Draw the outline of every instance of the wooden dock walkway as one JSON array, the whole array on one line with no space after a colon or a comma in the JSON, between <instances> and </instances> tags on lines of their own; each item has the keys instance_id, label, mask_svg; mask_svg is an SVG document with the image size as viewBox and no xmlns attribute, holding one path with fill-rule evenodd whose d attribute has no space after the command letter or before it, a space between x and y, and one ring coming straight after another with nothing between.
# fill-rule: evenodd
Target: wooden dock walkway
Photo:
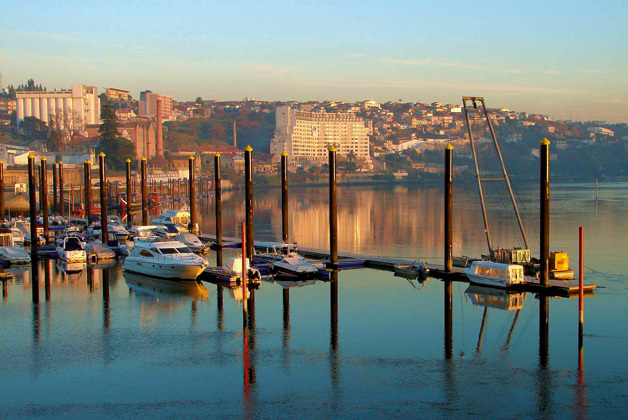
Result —
<instances>
[{"instance_id":1,"label":"wooden dock walkway","mask_svg":"<svg viewBox=\"0 0 628 420\"><path fill-rule=\"evenodd\" d=\"M579 291L579 285L577 280L561 280L551 279L548 287L542 286L538 278L526 276L524 284L513 289L534 293L564 297L576 296ZM339 252L339 269L343 269L343 263L357 262L364 261L364 267L393 272L396 264L410 264L414 261L384 257L344 252ZM469 279L465 274L463 268L454 267L452 272L445 272L442 265L430 264L426 261L427 266L430 270L430 276L442 280L465 282L469 283ZM328 262L330 257L329 250L309 247L298 245L298 252L304 257ZM223 238L223 247L233 248L241 246L241 241L236 238ZM588 295L593 294L597 285L584 285L584 292ZM200 239L206 242L215 242L215 236L209 235L203 235ZM349 268L359 268L355 264Z\"/></svg>"}]
</instances>

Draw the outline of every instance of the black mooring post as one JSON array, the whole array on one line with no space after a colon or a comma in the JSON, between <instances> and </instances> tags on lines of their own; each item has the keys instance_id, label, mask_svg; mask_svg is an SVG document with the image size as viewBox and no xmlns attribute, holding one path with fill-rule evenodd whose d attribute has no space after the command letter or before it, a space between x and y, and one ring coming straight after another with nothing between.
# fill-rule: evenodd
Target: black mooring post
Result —
<instances>
[{"instance_id":1,"label":"black mooring post","mask_svg":"<svg viewBox=\"0 0 628 420\"><path fill-rule=\"evenodd\" d=\"M93 203L92 191L91 180L91 162L88 160L84 160L84 178L85 200L85 214L87 221L88 226L91 224Z\"/></svg>"},{"instance_id":2,"label":"black mooring post","mask_svg":"<svg viewBox=\"0 0 628 420\"><path fill-rule=\"evenodd\" d=\"M289 235L288 206L288 168L287 153L288 152L284 151L281 156L281 177L282 199L282 241L287 244Z\"/></svg>"},{"instance_id":3,"label":"black mooring post","mask_svg":"<svg viewBox=\"0 0 628 420\"><path fill-rule=\"evenodd\" d=\"M549 209L550 203L549 178L549 147L550 143L545 137L540 144L540 155L541 159L540 178L540 228L541 232L540 247L540 283L544 286L549 286L549 253L550 217Z\"/></svg>"},{"instance_id":4,"label":"black mooring post","mask_svg":"<svg viewBox=\"0 0 628 420\"><path fill-rule=\"evenodd\" d=\"M43 224L44 230L44 238L47 245L49 242L49 222L48 217L49 213L48 204L48 192L47 175L47 171L46 158L42 157L41 161L40 172L40 205L42 213Z\"/></svg>"},{"instance_id":5,"label":"black mooring post","mask_svg":"<svg viewBox=\"0 0 628 420\"><path fill-rule=\"evenodd\" d=\"M58 183L58 175L57 168L58 164L53 162L52 166L53 184L53 192L52 190L53 198L53 204L51 209L50 209L52 214L58 214L59 209L58 204L58 197L57 193Z\"/></svg>"},{"instance_id":6,"label":"black mooring post","mask_svg":"<svg viewBox=\"0 0 628 420\"><path fill-rule=\"evenodd\" d=\"M194 234L198 234L196 227L197 220L196 219L196 187L195 180L194 165L195 161L194 156L189 156L189 174L188 176L189 186L190 214L190 224L188 227L189 232Z\"/></svg>"},{"instance_id":7,"label":"black mooring post","mask_svg":"<svg viewBox=\"0 0 628 420\"><path fill-rule=\"evenodd\" d=\"M329 194L330 198L329 205L330 229L330 264L331 268L337 268L338 258L338 249L337 245L338 235L337 206L337 194L336 171L336 148L332 145L329 149Z\"/></svg>"},{"instance_id":8,"label":"black mooring post","mask_svg":"<svg viewBox=\"0 0 628 420\"><path fill-rule=\"evenodd\" d=\"M106 246L108 245L108 236L107 205L107 182L106 175L105 158L105 154L101 152L99 155L99 167L100 189L101 220L101 232L102 244Z\"/></svg>"},{"instance_id":9,"label":"black mooring post","mask_svg":"<svg viewBox=\"0 0 628 420\"><path fill-rule=\"evenodd\" d=\"M132 198L131 171L131 163L130 159L126 159L126 190L127 212L127 228L130 228L132 224L131 208Z\"/></svg>"},{"instance_id":10,"label":"black mooring post","mask_svg":"<svg viewBox=\"0 0 628 420\"><path fill-rule=\"evenodd\" d=\"M218 267L222 266L222 191L220 165L220 153L216 153L214 158L215 180L214 182L215 186L215 212L216 234L216 245L217 249L216 258L216 262Z\"/></svg>"},{"instance_id":11,"label":"black mooring post","mask_svg":"<svg viewBox=\"0 0 628 420\"><path fill-rule=\"evenodd\" d=\"M142 199L141 203L142 209L142 225L147 227L148 223L148 204L147 181L147 162L145 157L142 157L141 162L141 191Z\"/></svg>"},{"instance_id":12,"label":"black mooring post","mask_svg":"<svg viewBox=\"0 0 628 420\"><path fill-rule=\"evenodd\" d=\"M5 216L5 207L4 190L5 186L4 177L4 172L3 163L4 162L0 161L0 219L3 219Z\"/></svg>"},{"instance_id":13,"label":"black mooring post","mask_svg":"<svg viewBox=\"0 0 628 420\"><path fill-rule=\"evenodd\" d=\"M31 274L32 296L32 300L34 304L39 304L38 262L39 264L38 252L37 217L36 177L34 159L33 154L29 154L28 159L29 198L31 245Z\"/></svg>"},{"instance_id":14,"label":"black mooring post","mask_svg":"<svg viewBox=\"0 0 628 420\"><path fill-rule=\"evenodd\" d=\"M452 334L453 328L452 329L453 324L452 319L453 319L452 312L452 281L448 280L444 280L444 329L445 333L444 338L444 351L446 360L451 360L453 356L452 344L453 340Z\"/></svg>"},{"instance_id":15,"label":"black mooring post","mask_svg":"<svg viewBox=\"0 0 628 420\"><path fill-rule=\"evenodd\" d=\"M59 206L58 211L61 217L65 217L64 198L64 183L63 162L59 161L57 165L58 167L58 176L59 198ZM70 217L72 212L69 212Z\"/></svg>"},{"instance_id":16,"label":"black mooring post","mask_svg":"<svg viewBox=\"0 0 628 420\"><path fill-rule=\"evenodd\" d=\"M445 230L444 251L444 271L448 272L452 272L453 268L453 249L452 245L453 237L453 200L453 146L448 144L445 151L445 190L444 211L445 215L444 226Z\"/></svg>"},{"instance_id":17,"label":"black mooring post","mask_svg":"<svg viewBox=\"0 0 628 420\"><path fill-rule=\"evenodd\" d=\"M246 224L246 231L247 253L251 261L253 261L254 249L254 233L253 222L254 216L253 193L252 164L252 149L248 144L245 150L245 185L246 183L245 198Z\"/></svg>"}]
</instances>

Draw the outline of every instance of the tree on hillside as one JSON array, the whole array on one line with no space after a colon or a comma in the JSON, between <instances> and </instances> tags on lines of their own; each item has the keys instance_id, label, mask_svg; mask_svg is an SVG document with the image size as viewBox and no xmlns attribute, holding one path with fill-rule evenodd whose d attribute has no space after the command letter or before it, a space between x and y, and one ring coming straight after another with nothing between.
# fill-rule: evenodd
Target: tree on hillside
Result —
<instances>
[{"instance_id":1,"label":"tree on hillside","mask_svg":"<svg viewBox=\"0 0 628 420\"><path fill-rule=\"evenodd\" d=\"M42 139L46 138L48 130L47 125L44 121L32 116L29 116L24 118L20 123L20 129L28 138L33 139Z\"/></svg>"},{"instance_id":2,"label":"tree on hillside","mask_svg":"<svg viewBox=\"0 0 628 420\"><path fill-rule=\"evenodd\" d=\"M106 154L106 163L112 168L118 170L123 170L126 165L126 159L133 159L135 155L135 147L131 141L119 135L118 128L118 121L111 104L107 103L101 106L101 117L102 123L99 129L100 139L100 143L97 152Z\"/></svg>"}]
</instances>

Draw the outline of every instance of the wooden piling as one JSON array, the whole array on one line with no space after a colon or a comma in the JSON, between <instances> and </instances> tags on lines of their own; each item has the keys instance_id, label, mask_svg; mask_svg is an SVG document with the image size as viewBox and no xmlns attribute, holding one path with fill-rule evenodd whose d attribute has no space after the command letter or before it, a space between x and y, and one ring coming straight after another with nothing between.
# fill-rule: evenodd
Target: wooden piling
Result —
<instances>
[{"instance_id":1,"label":"wooden piling","mask_svg":"<svg viewBox=\"0 0 628 420\"><path fill-rule=\"evenodd\" d=\"M222 266L222 189L220 165L220 153L216 152L214 160L215 178L214 185L215 183L215 212L216 234L216 247L217 245L216 262L218 267Z\"/></svg>"},{"instance_id":2,"label":"wooden piling","mask_svg":"<svg viewBox=\"0 0 628 420\"><path fill-rule=\"evenodd\" d=\"M142 197L141 201L142 215L142 225L147 227L148 223L148 204L147 181L147 162L145 157L141 157L141 180L140 178L141 185L141 193Z\"/></svg>"},{"instance_id":3,"label":"wooden piling","mask_svg":"<svg viewBox=\"0 0 628 420\"><path fill-rule=\"evenodd\" d=\"M44 238L47 245L50 239L49 228L49 222L48 217L49 213L48 204L48 192L46 158L42 156L41 160L40 173L40 203L42 214L43 223L44 231Z\"/></svg>"},{"instance_id":4,"label":"wooden piling","mask_svg":"<svg viewBox=\"0 0 628 420\"><path fill-rule=\"evenodd\" d=\"M284 151L281 156L281 178L282 200L282 240L285 244L288 242L289 234L288 203L288 170L287 153L288 152Z\"/></svg>"},{"instance_id":5,"label":"wooden piling","mask_svg":"<svg viewBox=\"0 0 628 420\"><path fill-rule=\"evenodd\" d=\"M127 216L127 228L130 228L132 226L132 222L131 207L132 200L131 169L131 163L130 159L126 159L126 192L127 210L126 208Z\"/></svg>"},{"instance_id":6,"label":"wooden piling","mask_svg":"<svg viewBox=\"0 0 628 420\"><path fill-rule=\"evenodd\" d=\"M188 177L189 185L190 214L190 224L188 227L189 233L197 234L196 205L196 189L194 167L194 156L189 156L189 173Z\"/></svg>"},{"instance_id":7,"label":"wooden piling","mask_svg":"<svg viewBox=\"0 0 628 420\"><path fill-rule=\"evenodd\" d=\"M253 224L254 214L253 196L252 163L252 149L249 144L245 149L245 201L246 223L247 254L253 257L254 251L254 228Z\"/></svg>"},{"instance_id":8,"label":"wooden piling","mask_svg":"<svg viewBox=\"0 0 628 420\"><path fill-rule=\"evenodd\" d=\"M58 169L59 203L59 207L58 211L61 217L65 217L64 196L64 179L63 162L59 161L57 165ZM71 216L71 211L69 211L69 215Z\"/></svg>"},{"instance_id":9,"label":"wooden piling","mask_svg":"<svg viewBox=\"0 0 628 420\"><path fill-rule=\"evenodd\" d=\"M108 245L108 234L107 205L107 201L106 197L107 193L107 183L106 174L105 159L105 155L102 151L99 155L99 169L100 187L101 221L101 236L102 244L106 246Z\"/></svg>"},{"instance_id":10,"label":"wooden piling","mask_svg":"<svg viewBox=\"0 0 628 420\"><path fill-rule=\"evenodd\" d=\"M53 202L51 210L52 214L58 214L59 209L58 204L58 197L57 192L58 184L58 180L57 163L53 163L52 165L53 185Z\"/></svg>"},{"instance_id":11,"label":"wooden piling","mask_svg":"<svg viewBox=\"0 0 628 420\"><path fill-rule=\"evenodd\" d=\"M444 228L445 232L444 245L444 271L448 272L452 272L453 268L453 248L452 244L453 240L453 168L453 147L451 144L447 144L445 152L445 161L444 210Z\"/></svg>"},{"instance_id":12,"label":"wooden piling","mask_svg":"<svg viewBox=\"0 0 628 420\"><path fill-rule=\"evenodd\" d=\"M5 215L5 199L4 195L5 193L4 170L3 163L4 162L0 161L0 219L4 219Z\"/></svg>"},{"instance_id":13,"label":"wooden piling","mask_svg":"<svg viewBox=\"0 0 628 420\"><path fill-rule=\"evenodd\" d=\"M332 145L329 149L329 195L330 199L329 204L330 230L330 264L332 268L336 268L338 261L338 233L337 210L337 191L336 168L336 148Z\"/></svg>"},{"instance_id":14,"label":"wooden piling","mask_svg":"<svg viewBox=\"0 0 628 420\"><path fill-rule=\"evenodd\" d=\"M70 200L68 212L68 216L71 217L72 217L74 208L74 185L72 184L70 184Z\"/></svg>"},{"instance_id":15,"label":"wooden piling","mask_svg":"<svg viewBox=\"0 0 628 420\"><path fill-rule=\"evenodd\" d=\"M39 299L38 266L39 260L38 255L38 251L37 216L36 178L34 159L32 152L28 157L28 168L30 219L31 247L31 273L32 295L32 300L34 304L39 304Z\"/></svg>"},{"instance_id":16,"label":"wooden piling","mask_svg":"<svg viewBox=\"0 0 628 420\"><path fill-rule=\"evenodd\" d=\"M241 283L243 294L243 328L247 330L248 322L248 309L247 305L248 295L248 286L246 262L247 256L247 236L246 223L242 222L241 226L242 230L242 268Z\"/></svg>"},{"instance_id":17,"label":"wooden piling","mask_svg":"<svg viewBox=\"0 0 628 420\"><path fill-rule=\"evenodd\" d=\"M549 207L550 203L549 178L549 148L550 142L545 137L540 144L540 156L541 160L540 175L540 262L540 273L539 277L541 286L549 287L549 253L550 218Z\"/></svg>"},{"instance_id":18,"label":"wooden piling","mask_svg":"<svg viewBox=\"0 0 628 420\"><path fill-rule=\"evenodd\" d=\"M91 164L89 160L84 160L84 173L85 207L85 214L87 222L88 227L91 223L93 203L92 191L91 180Z\"/></svg>"}]
</instances>

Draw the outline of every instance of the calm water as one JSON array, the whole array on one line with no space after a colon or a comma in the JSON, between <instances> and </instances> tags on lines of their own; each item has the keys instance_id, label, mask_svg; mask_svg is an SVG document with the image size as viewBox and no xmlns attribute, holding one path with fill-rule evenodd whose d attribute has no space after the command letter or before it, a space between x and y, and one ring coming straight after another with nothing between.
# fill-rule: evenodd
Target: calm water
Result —
<instances>
[{"instance_id":1,"label":"calm water","mask_svg":"<svg viewBox=\"0 0 628 420\"><path fill-rule=\"evenodd\" d=\"M254 294L254 326L247 334L242 327L242 292L207 283L196 288L174 289L151 279L124 276L119 266L68 273L54 261L43 263L40 272L40 305L31 304L30 272L18 273L6 283L0 303L0 418L450 418L622 418L628 407L628 334L626 253L628 183L600 184L600 199L596 202L594 184L552 185L552 249L567 250L576 269L578 226L585 226L586 281L601 286L586 302L583 369L579 369L577 341L578 299L549 299L548 349L543 348L539 333L540 300L533 295L510 296L512 310L474 305L487 290L468 290L467 283L453 283L452 335L445 334L443 282L430 278L422 288L388 272L367 269L340 271L337 282L319 282L288 290L268 280ZM437 188L339 187L340 250L442 262L442 192ZM291 238L303 245L328 248L327 189L290 190ZM478 255L487 250L477 197L472 186L455 186L455 254ZM256 191L255 235L258 240L279 240L281 233L279 190ZM493 242L500 247L518 245L506 203L492 200ZM538 253L538 192L533 189L519 191L533 252ZM223 206L226 237L240 235L237 227L245 215L241 193L227 193ZM204 232L214 233L211 202L202 204Z\"/></svg>"}]
</instances>

